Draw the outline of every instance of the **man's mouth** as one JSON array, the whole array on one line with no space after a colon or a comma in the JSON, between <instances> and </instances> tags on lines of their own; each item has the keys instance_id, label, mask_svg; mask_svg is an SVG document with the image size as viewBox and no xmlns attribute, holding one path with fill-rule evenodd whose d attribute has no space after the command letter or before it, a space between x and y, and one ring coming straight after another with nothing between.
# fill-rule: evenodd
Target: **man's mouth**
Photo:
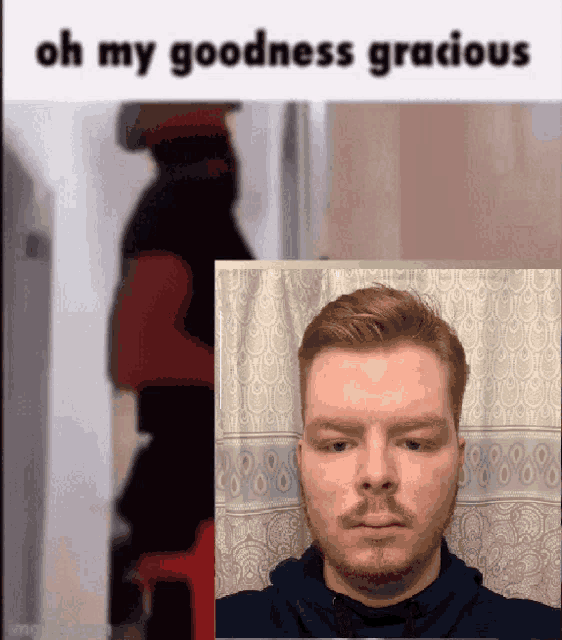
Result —
<instances>
[{"instance_id":1,"label":"man's mouth","mask_svg":"<svg viewBox=\"0 0 562 640\"><path fill-rule=\"evenodd\" d=\"M356 525L356 527L381 528L392 526L404 526L404 523L399 520L395 518L390 518L387 516L383 517L373 517L363 520Z\"/></svg>"}]
</instances>

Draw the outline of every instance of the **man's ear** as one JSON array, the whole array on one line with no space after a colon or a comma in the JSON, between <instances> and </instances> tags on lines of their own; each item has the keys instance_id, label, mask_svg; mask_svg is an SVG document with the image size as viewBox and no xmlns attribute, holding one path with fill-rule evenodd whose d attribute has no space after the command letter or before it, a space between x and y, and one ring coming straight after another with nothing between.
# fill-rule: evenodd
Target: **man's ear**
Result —
<instances>
[{"instance_id":1,"label":"man's ear","mask_svg":"<svg viewBox=\"0 0 562 640\"><path fill-rule=\"evenodd\" d=\"M464 438L459 438L459 445L460 465L464 465L465 457L465 452L466 442Z\"/></svg>"},{"instance_id":2,"label":"man's ear","mask_svg":"<svg viewBox=\"0 0 562 640\"><path fill-rule=\"evenodd\" d=\"M298 442L297 447L297 452L296 450L297 455L297 459L299 470L303 467L301 467L302 453L302 447L303 441L301 438Z\"/></svg>"}]
</instances>

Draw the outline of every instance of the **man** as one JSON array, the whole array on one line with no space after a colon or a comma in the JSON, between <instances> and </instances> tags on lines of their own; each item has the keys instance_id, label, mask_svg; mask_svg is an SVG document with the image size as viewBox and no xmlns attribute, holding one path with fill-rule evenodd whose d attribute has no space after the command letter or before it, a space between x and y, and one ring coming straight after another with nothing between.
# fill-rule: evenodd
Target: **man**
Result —
<instances>
[{"instance_id":1,"label":"man","mask_svg":"<svg viewBox=\"0 0 562 640\"><path fill-rule=\"evenodd\" d=\"M216 637L428 637L526 639L560 638L560 611L530 600L507 599L482 586L482 575L450 553L443 535L452 520L466 441L457 435L468 371L464 350L455 332L431 309L415 295L380 285L343 296L323 308L306 329L299 353L301 396L304 431L297 450L304 510L314 542L300 560L288 559L270 573L272 585L261 591L246 591L220 599L216 605Z\"/></svg>"}]
</instances>

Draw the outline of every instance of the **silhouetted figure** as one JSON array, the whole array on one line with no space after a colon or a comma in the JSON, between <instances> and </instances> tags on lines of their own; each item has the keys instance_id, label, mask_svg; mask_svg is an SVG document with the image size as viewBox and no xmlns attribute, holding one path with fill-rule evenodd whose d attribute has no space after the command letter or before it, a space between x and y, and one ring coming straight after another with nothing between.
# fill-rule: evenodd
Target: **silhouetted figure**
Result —
<instances>
[{"instance_id":1,"label":"silhouetted figure","mask_svg":"<svg viewBox=\"0 0 562 640\"><path fill-rule=\"evenodd\" d=\"M112 320L112 353L110 357L112 377L116 386L132 388L139 392L139 430L154 434L150 446L139 457L117 506L119 513L131 523L131 537L113 549L111 623L115 625L139 619L141 607L138 589L125 578L143 552L187 551L194 543L198 523L214 517L214 399L212 371L212 351L214 344L214 261L219 259L246 260L253 257L238 232L231 212L236 196L235 160L223 119L207 118L202 113L203 126L197 126L198 114L190 115L194 123L160 130L143 134L134 146L149 145L160 171L157 181L144 192L123 238L123 278L130 281L128 294L119 293ZM164 592L173 591L173 583L155 592L153 614L149 624L150 640L173 632L181 623L157 612L166 610ZM177 597L187 599L185 588L178 583ZM172 308L180 317L170 318ZM185 628L183 637L189 637L189 628Z\"/></svg>"},{"instance_id":2,"label":"silhouetted figure","mask_svg":"<svg viewBox=\"0 0 562 640\"><path fill-rule=\"evenodd\" d=\"M214 260L248 260L253 258L237 229L231 211L236 195L235 161L226 135L198 136L163 141L152 148L160 169L160 176L156 184L146 191L125 235L124 244L124 260L137 257L142 251L163 250L180 256L190 265L193 276L193 296L184 326L191 336L199 338L208 345L214 345ZM210 170L221 171L220 175L210 176L205 173L210 164Z\"/></svg>"}]
</instances>

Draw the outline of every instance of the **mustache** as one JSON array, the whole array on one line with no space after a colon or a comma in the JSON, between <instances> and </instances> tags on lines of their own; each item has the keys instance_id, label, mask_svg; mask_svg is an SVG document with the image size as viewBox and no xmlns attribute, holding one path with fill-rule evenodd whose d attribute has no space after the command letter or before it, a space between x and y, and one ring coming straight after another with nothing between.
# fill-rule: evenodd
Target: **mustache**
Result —
<instances>
[{"instance_id":1,"label":"mustache","mask_svg":"<svg viewBox=\"0 0 562 640\"><path fill-rule=\"evenodd\" d=\"M352 509L338 517L339 524L342 528L347 529L355 527L364 520L369 518L383 515L402 523L408 526L412 520L412 516L392 498L371 498L362 501Z\"/></svg>"},{"instance_id":2,"label":"mustache","mask_svg":"<svg viewBox=\"0 0 562 640\"><path fill-rule=\"evenodd\" d=\"M397 504L393 496L382 497L378 496L372 496L364 499L352 509L337 518L339 526L345 529L351 528L357 525L365 518L382 514L387 515L409 526L413 520L413 516L402 507ZM308 498L306 490L301 478L299 478L299 484L301 503L304 510L305 518L310 527L310 516L308 512Z\"/></svg>"}]
</instances>

